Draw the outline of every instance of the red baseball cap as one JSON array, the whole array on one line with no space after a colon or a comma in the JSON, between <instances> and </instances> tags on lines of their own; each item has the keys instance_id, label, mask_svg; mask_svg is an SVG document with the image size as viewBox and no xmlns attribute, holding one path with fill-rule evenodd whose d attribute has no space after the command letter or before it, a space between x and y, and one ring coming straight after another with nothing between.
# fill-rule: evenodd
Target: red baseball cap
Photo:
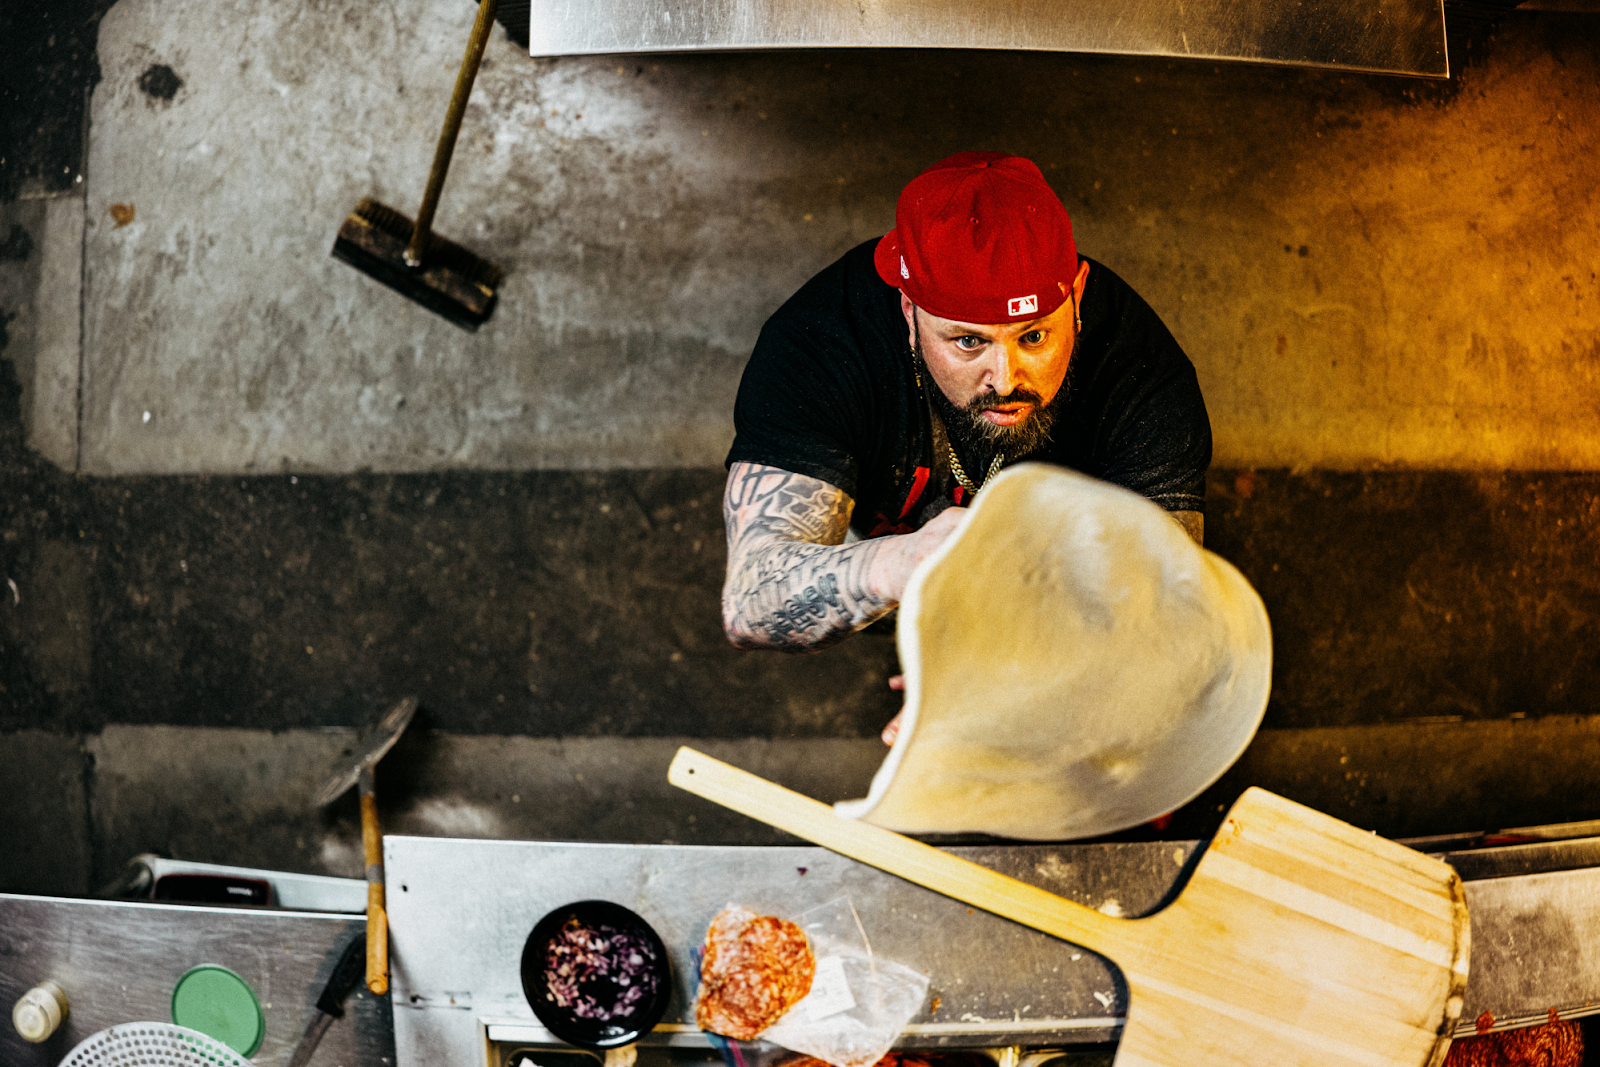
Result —
<instances>
[{"instance_id":1,"label":"red baseball cap","mask_svg":"<svg viewBox=\"0 0 1600 1067\"><path fill-rule=\"evenodd\" d=\"M938 161L909 183L897 201L896 228L879 241L875 253L875 268L886 283L902 290L916 305L941 318L986 325L1035 319L1052 312L1066 299L1061 285L1071 288L1079 266L1069 215L1037 166L1027 159L1002 153L968 151Z\"/></svg>"}]
</instances>

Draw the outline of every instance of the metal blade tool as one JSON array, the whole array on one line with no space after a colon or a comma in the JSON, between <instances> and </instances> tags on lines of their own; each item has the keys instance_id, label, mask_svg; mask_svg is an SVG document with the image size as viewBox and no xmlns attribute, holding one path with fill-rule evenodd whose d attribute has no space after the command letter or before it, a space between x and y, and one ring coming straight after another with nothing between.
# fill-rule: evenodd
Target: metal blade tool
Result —
<instances>
[{"instance_id":1,"label":"metal blade tool","mask_svg":"<svg viewBox=\"0 0 1600 1067\"><path fill-rule=\"evenodd\" d=\"M374 769L379 760L390 750L409 724L417 708L417 698L408 696L393 707L366 738L358 751L355 762L331 779L317 797L318 807L331 804L353 785L359 785L362 833L368 888L368 923L366 941L366 985L372 993L380 995L388 992L388 954L382 840L376 807Z\"/></svg>"}]
</instances>

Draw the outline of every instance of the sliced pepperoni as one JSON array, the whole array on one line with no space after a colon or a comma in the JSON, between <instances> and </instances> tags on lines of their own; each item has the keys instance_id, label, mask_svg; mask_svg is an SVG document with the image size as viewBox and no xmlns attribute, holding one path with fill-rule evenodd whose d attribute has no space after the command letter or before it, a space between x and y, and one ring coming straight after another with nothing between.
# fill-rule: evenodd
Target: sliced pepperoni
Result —
<instances>
[{"instance_id":1,"label":"sliced pepperoni","mask_svg":"<svg viewBox=\"0 0 1600 1067\"><path fill-rule=\"evenodd\" d=\"M696 1010L696 1024L702 1029L740 1040L751 1040L776 1021L810 991L816 963L804 931L794 923L772 916L761 916L746 908L729 908L716 915L708 929Z\"/></svg>"}]
</instances>

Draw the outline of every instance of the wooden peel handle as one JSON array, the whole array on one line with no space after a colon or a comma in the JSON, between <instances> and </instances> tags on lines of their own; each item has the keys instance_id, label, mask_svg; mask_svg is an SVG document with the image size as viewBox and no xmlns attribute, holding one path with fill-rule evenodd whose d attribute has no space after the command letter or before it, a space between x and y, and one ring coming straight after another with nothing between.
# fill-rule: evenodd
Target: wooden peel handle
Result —
<instances>
[{"instance_id":1,"label":"wooden peel handle","mask_svg":"<svg viewBox=\"0 0 1600 1067\"><path fill-rule=\"evenodd\" d=\"M884 829L836 815L830 807L692 749L681 746L669 769L669 783L699 796L924 887L1103 954L1111 955L1116 946L1124 944L1135 921L1115 919L1050 893Z\"/></svg>"},{"instance_id":2,"label":"wooden peel handle","mask_svg":"<svg viewBox=\"0 0 1600 1067\"><path fill-rule=\"evenodd\" d=\"M388 992L388 962L385 893L382 859L382 839L378 821L375 795L363 787L360 801L363 843L368 884L366 985L373 994L382 995Z\"/></svg>"}]
</instances>

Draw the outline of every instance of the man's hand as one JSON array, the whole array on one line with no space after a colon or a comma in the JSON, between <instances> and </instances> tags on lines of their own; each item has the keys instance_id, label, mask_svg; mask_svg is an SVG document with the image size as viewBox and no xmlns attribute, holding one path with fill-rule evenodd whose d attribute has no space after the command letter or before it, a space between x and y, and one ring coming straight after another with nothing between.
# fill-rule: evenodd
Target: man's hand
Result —
<instances>
[{"instance_id":1,"label":"man's hand","mask_svg":"<svg viewBox=\"0 0 1600 1067\"><path fill-rule=\"evenodd\" d=\"M967 512L964 508L952 506L945 509L918 530L910 534L876 539L885 543L885 558L880 563L885 591L897 605L901 601L911 575L924 559L935 551L950 535Z\"/></svg>"},{"instance_id":2,"label":"man's hand","mask_svg":"<svg viewBox=\"0 0 1600 1067\"><path fill-rule=\"evenodd\" d=\"M723 594L724 630L735 647L800 651L819 649L871 623L897 606L912 572L951 532L963 513L951 508L914 533L843 545L854 502L841 490L818 479L760 464L736 463L730 470L723 504L728 538L728 568Z\"/></svg>"},{"instance_id":3,"label":"man's hand","mask_svg":"<svg viewBox=\"0 0 1600 1067\"><path fill-rule=\"evenodd\" d=\"M896 743L901 726L903 714L903 710L897 713L883 729L880 735L882 741L886 746L891 747ZM888 681L889 687L893 690L903 692L905 688L905 679L903 674L890 677Z\"/></svg>"}]
</instances>

